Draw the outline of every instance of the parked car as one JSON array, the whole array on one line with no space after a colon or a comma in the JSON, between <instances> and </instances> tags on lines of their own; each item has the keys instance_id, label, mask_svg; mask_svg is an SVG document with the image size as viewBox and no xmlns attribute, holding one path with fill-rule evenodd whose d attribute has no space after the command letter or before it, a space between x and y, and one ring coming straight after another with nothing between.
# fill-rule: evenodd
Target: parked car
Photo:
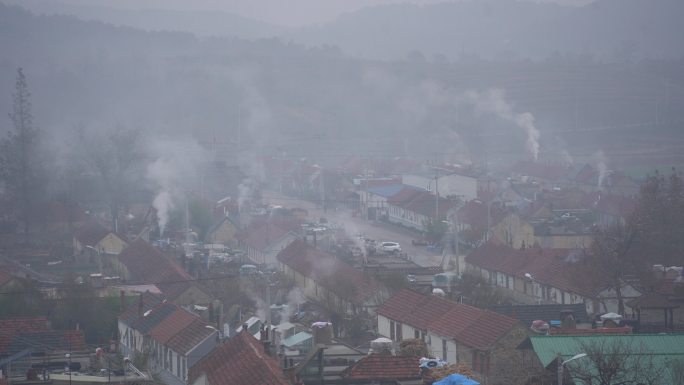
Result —
<instances>
[{"instance_id":1,"label":"parked car","mask_svg":"<svg viewBox=\"0 0 684 385\"><path fill-rule=\"evenodd\" d=\"M381 242L379 248L381 251L390 253L401 252L401 248L398 242Z\"/></svg>"}]
</instances>

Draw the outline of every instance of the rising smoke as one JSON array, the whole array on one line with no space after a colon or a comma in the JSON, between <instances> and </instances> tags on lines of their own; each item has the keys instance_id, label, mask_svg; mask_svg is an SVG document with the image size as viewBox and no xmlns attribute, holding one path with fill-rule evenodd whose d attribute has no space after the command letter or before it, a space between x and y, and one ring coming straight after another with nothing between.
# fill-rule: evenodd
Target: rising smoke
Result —
<instances>
[{"instance_id":1,"label":"rising smoke","mask_svg":"<svg viewBox=\"0 0 684 385\"><path fill-rule=\"evenodd\" d=\"M157 212L158 224L161 236L164 232L172 210L177 207L188 198L188 194L200 188L201 182L198 177L202 161L205 156L199 144L191 140L159 140L149 144L150 151L153 155L153 161L148 165L146 177L156 191L153 206Z\"/></svg>"},{"instance_id":2,"label":"rising smoke","mask_svg":"<svg viewBox=\"0 0 684 385\"><path fill-rule=\"evenodd\" d=\"M608 172L607 161L605 154L602 150L600 150L594 154L596 166L598 173L598 182L597 189L602 190L604 186L604 182Z\"/></svg>"},{"instance_id":3,"label":"rising smoke","mask_svg":"<svg viewBox=\"0 0 684 385\"><path fill-rule=\"evenodd\" d=\"M534 161L538 160L540 148L539 140L540 138L540 132L536 127L534 123L534 117L530 112L516 113L506 99L504 90L499 89L491 89L485 92L471 91L465 92L465 97L466 101L472 104L479 113L492 113L503 119L514 123L526 133L526 148Z\"/></svg>"}]
</instances>

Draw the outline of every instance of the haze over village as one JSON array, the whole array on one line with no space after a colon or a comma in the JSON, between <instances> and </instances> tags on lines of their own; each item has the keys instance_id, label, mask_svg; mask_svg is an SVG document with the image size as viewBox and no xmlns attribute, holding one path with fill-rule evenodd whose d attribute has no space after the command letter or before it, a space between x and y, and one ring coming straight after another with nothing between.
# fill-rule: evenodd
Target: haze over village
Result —
<instances>
[{"instance_id":1,"label":"haze over village","mask_svg":"<svg viewBox=\"0 0 684 385\"><path fill-rule=\"evenodd\" d=\"M0 118L0 385L298 385L321 384L400 385L684 385L684 43L684 2L673 0L368 0L224 1L0 0L0 110L5 118Z\"/></svg>"}]
</instances>

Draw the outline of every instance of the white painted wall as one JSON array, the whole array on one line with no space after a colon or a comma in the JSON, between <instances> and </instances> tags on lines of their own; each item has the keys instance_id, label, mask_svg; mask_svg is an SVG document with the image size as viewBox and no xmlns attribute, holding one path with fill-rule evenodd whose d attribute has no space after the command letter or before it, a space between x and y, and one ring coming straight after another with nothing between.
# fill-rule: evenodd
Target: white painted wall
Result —
<instances>
[{"instance_id":1,"label":"white painted wall","mask_svg":"<svg viewBox=\"0 0 684 385\"><path fill-rule=\"evenodd\" d=\"M453 339L446 337L441 336L430 331L428 331L427 344L428 342L428 348L434 357L444 359L449 363L453 364L458 362L456 342ZM446 339L447 355L446 359L443 356L443 341Z\"/></svg>"},{"instance_id":2,"label":"white painted wall","mask_svg":"<svg viewBox=\"0 0 684 385\"><path fill-rule=\"evenodd\" d=\"M477 198L477 179L472 177L455 174L450 175L439 176L437 185L440 197L455 196L460 196L467 200L471 200ZM428 189L428 185L434 193L435 185L434 176L408 174L402 176L403 183L412 186L423 189Z\"/></svg>"}]
</instances>

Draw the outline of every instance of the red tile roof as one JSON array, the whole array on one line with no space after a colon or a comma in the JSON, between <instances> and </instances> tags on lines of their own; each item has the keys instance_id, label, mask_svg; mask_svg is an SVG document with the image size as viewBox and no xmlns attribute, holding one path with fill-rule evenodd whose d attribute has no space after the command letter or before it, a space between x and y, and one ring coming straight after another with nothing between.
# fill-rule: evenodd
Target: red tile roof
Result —
<instances>
[{"instance_id":1,"label":"red tile roof","mask_svg":"<svg viewBox=\"0 0 684 385\"><path fill-rule=\"evenodd\" d=\"M207 328L208 324L201 319L197 318L188 325L183 328L179 333L169 339L166 344L171 349L176 352L184 355L191 351L192 349L205 340L216 333L213 329Z\"/></svg>"},{"instance_id":2,"label":"red tile roof","mask_svg":"<svg viewBox=\"0 0 684 385\"><path fill-rule=\"evenodd\" d=\"M421 371L419 367L419 357L399 356L394 356L375 354L364 357L343 371L341 375L344 379L351 380L383 381L421 379Z\"/></svg>"},{"instance_id":3,"label":"red tile roof","mask_svg":"<svg viewBox=\"0 0 684 385\"><path fill-rule=\"evenodd\" d=\"M361 181L359 188L364 189L401 184L403 179L399 177L394 178L372 179L365 179Z\"/></svg>"},{"instance_id":4,"label":"red tile roof","mask_svg":"<svg viewBox=\"0 0 684 385\"><path fill-rule=\"evenodd\" d=\"M52 330L46 317L13 317L11 318L0 319L0 354L5 354L10 355L18 352L29 346L34 346L40 349L47 348L54 349L80 351L88 350L85 344L85 337L82 330Z\"/></svg>"},{"instance_id":5,"label":"red tile roof","mask_svg":"<svg viewBox=\"0 0 684 385\"><path fill-rule=\"evenodd\" d=\"M78 229L75 238L83 245L94 246L110 233L111 231L95 220L90 220Z\"/></svg>"},{"instance_id":6,"label":"red tile roof","mask_svg":"<svg viewBox=\"0 0 684 385\"><path fill-rule=\"evenodd\" d=\"M332 277L342 277L357 289L353 298L349 299L354 303L361 306L365 301L375 295L382 290L382 286L376 281L371 278L367 277L360 271L339 260L335 256L315 248L308 245L302 240L296 240L277 255L277 260L293 269L306 277L310 277L316 280L318 284L333 292L336 292L335 281Z\"/></svg>"},{"instance_id":7,"label":"red tile roof","mask_svg":"<svg viewBox=\"0 0 684 385\"><path fill-rule=\"evenodd\" d=\"M604 193L593 193L588 195L593 202L593 206L596 211L608 214L613 216L626 218L633 213L636 208L637 204L636 200L632 198Z\"/></svg>"},{"instance_id":8,"label":"red tile roof","mask_svg":"<svg viewBox=\"0 0 684 385\"><path fill-rule=\"evenodd\" d=\"M196 316L181 308L177 307L175 311L168 315L150 331L150 335L159 342L165 344L172 338L199 318Z\"/></svg>"},{"instance_id":9,"label":"red tile roof","mask_svg":"<svg viewBox=\"0 0 684 385\"><path fill-rule=\"evenodd\" d=\"M407 186L398 192L388 199L388 203L394 205L401 207L406 204L417 198L421 193L420 191L414 188Z\"/></svg>"},{"instance_id":10,"label":"red tile roof","mask_svg":"<svg viewBox=\"0 0 684 385\"><path fill-rule=\"evenodd\" d=\"M474 348L485 350L491 347L502 337L517 325L518 320L494 312L455 302L436 296L427 296L410 290L404 289L388 300L378 309L377 313L393 320L412 326L417 329L430 331L442 336L452 338L458 342Z\"/></svg>"},{"instance_id":11,"label":"red tile roof","mask_svg":"<svg viewBox=\"0 0 684 385\"><path fill-rule=\"evenodd\" d=\"M536 281L566 291L584 295L590 295L594 293L589 288L581 285L570 277L568 270L571 261L575 259L574 255L580 252L572 249L546 249L535 247L524 249L513 249L505 245L497 245L490 242L478 248L466 257L466 262L486 270L499 272L522 278L528 273L532 275Z\"/></svg>"},{"instance_id":12,"label":"red tile roof","mask_svg":"<svg viewBox=\"0 0 684 385\"><path fill-rule=\"evenodd\" d=\"M428 193L430 192L418 190L412 187L406 187L388 199L389 204L423 215L430 217L435 217L435 195ZM440 216L444 216L451 208L455 206L455 203L451 200L439 197L438 202L438 207Z\"/></svg>"},{"instance_id":13,"label":"red tile roof","mask_svg":"<svg viewBox=\"0 0 684 385\"><path fill-rule=\"evenodd\" d=\"M40 316L38 317L15 317L0 319L0 331L14 334L21 333L32 333L50 330L48 318Z\"/></svg>"},{"instance_id":14,"label":"red tile roof","mask_svg":"<svg viewBox=\"0 0 684 385\"><path fill-rule=\"evenodd\" d=\"M466 224L476 229L486 229L488 220L488 219L492 220L489 224L493 226L503 219L507 213L500 205L494 204L490 207L481 201L477 200L472 200L463 205L458 211L457 217L458 223Z\"/></svg>"},{"instance_id":15,"label":"red tile roof","mask_svg":"<svg viewBox=\"0 0 684 385\"><path fill-rule=\"evenodd\" d=\"M148 334L158 342L167 346L176 352L183 355L189 352L200 343L216 332L207 327L207 323L197 316L175 305L170 305L176 307L173 311L162 314L163 319L154 322L157 323L151 329ZM154 317L154 310L147 317ZM168 302L165 306L169 306Z\"/></svg>"},{"instance_id":16,"label":"red tile roof","mask_svg":"<svg viewBox=\"0 0 684 385\"><path fill-rule=\"evenodd\" d=\"M520 174L550 181L557 181L567 176L571 169L560 164L555 164L527 161L521 161L514 166L511 171Z\"/></svg>"},{"instance_id":17,"label":"red tile roof","mask_svg":"<svg viewBox=\"0 0 684 385\"><path fill-rule=\"evenodd\" d=\"M131 280L147 283L166 283L190 280L191 276L177 264L165 256L157 249L142 239L138 238L119 254L118 259L128 270L131 276Z\"/></svg>"},{"instance_id":18,"label":"red tile roof","mask_svg":"<svg viewBox=\"0 0 684 385\"><path fill-rule=\"evenodd\" d=\"M5 285L12 281L14 279L12 275L2 270L0 270L0 287Z\"/></svg>"},{"instance_id":19,"label":"red tile roof","mask_svg":"<svg viewBox=\"0 0 684 385\"><path fill-rule=\"evenodd\" d=\"M290 231L273 224L264 224L248 234L246 238L244 238L242 242L246 245L254 249L265 252L269 251L272 247L274 243L276 243L285 237Z\"/></svg>"},{"instance_id":20,"label":"red tile roof","mask_svg":"<svg viewBox=\"0 0 684 385\"><path fill-rule=\"evenodd\" d=\"M207 375L208 385L289 385L288 381L280 368L277 360L266 353L262 343L245 331L228 340L214 350L189 369L188 383L192 383L203 374Z\"/></svg>"},{"instance_id":21,"label":"red tile roof","mask_svg":"<svg viewBox=\"0 0 684 385\"><path fill-rule=\"evenodd\" d=\"M120 321L130 326L131 326L147 311L162 303L162 296L146 292L140 295L121 312L118 317ZM142 307L139 305L142 299Z\"/></svg>"},{"instance_id":22,"label":"red tile roof","mask_svg":"<svg viewBox=\"0 0 684 385\"><path fill-rule=\"evenodd\" d=\"M586 163L576 174L574 178L575 181L581 183L586 184L597 185L598 183L599 174L598 171Z\"/></svg>"}]
</instances>

